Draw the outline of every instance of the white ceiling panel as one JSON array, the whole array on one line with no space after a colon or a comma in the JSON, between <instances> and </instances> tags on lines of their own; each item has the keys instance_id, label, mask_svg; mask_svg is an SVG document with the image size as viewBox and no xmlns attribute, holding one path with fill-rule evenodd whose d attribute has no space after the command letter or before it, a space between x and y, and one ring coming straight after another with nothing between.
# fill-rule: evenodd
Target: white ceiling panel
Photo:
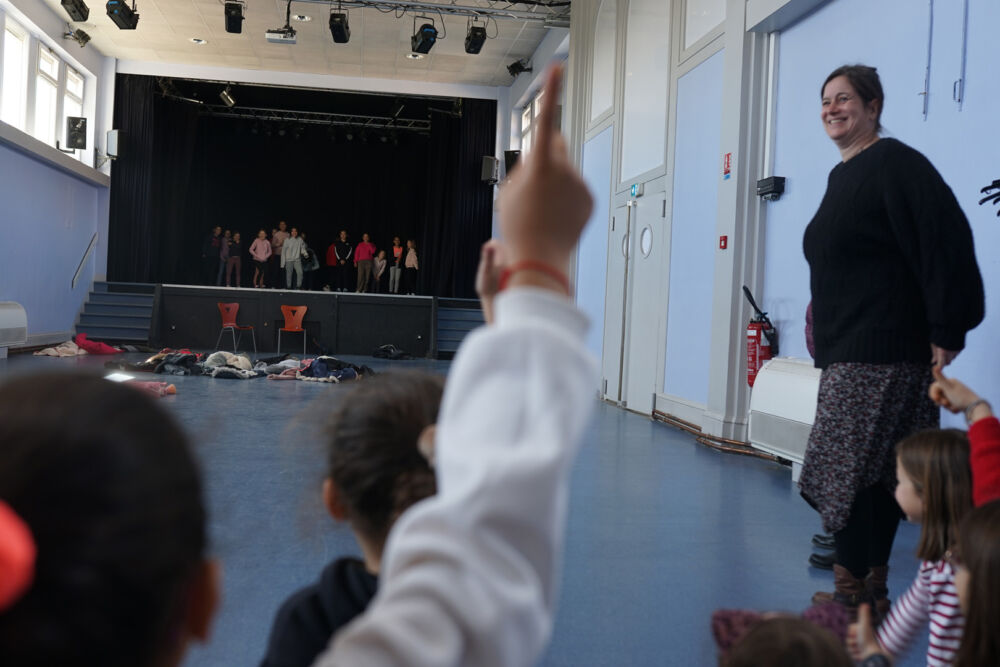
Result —
<instances>
[{"instance_id":1,"label":"white ceiling panel","mask_svg":"<svg viewBox=\"0 0 1000 667\"><path fill-rule=\"evenodd\" d=\"M90 5L90 20L78 25L91 35L91 45L108 55L127 60L229 67L286 72L333 73L342 75L507 87L513 81L506 68L513 60L530 57L548 32L541 22L518 17L488 20L488 39L479 55L465 54L464 47L468 18L447 13L452 6L472 7L482 11L503 9L540 16L562 12L568 16L568 7L546 8L537 5L503 4L486 0L429 0L442 8L441 12L424 9L415 24L434 21L440 36L428 56L420 60L407 60L414 23L412 11L400 17L369 7L347 9L352 36L348 44L334 44L327 25L331 5L298 1L291 3L291 14L312 17L311 22L290 21L298 36L296 45L271 44L265 40L264 31L284 26L287 2L276 0L256 0L248 5L242 34L226 34L222 0L135 0L139 21L136 31L120 31L106 15L103 5L95 0ZM67 18L58 0L45 0L57 15ZM200 46L190 43L191 38L205 39L209 43Z\"/></svg>"}]
</instances>

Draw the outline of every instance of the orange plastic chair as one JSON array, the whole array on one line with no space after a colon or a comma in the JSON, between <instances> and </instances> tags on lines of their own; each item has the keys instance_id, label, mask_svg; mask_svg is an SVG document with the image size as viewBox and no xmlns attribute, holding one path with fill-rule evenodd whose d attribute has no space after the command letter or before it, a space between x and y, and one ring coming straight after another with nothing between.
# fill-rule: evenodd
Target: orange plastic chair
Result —
<instances>
[{"instance_id":1,"label":"orange plastic chair","mask_svg":"<svg viewBox=\"0 0 1000 667\"><path fill-rule=\"evenodd\" d=\"M303 333L303 358L306 354L306 346L307 336L306 331L301 325L307 310L307 306L297 306L281 305L280 307L285 319L285 326L279 329L277 354L280 356L281 332Z\"/></svg>"},{"instance_id":2,"label":"orange plastic chair","mask_svg":"<svg viewBox=\"0 0 1000 667\"><path fill-rule=\"evenodd\" d=\"M222 320L222 326L216 345L216 349L219 349L219 344L224 333L228 329L233 334L234 351L234 355L238 348L238 343L242 336L243 331L248 330L251 332L255 357L257 356L257 352L254 329L252 325L241 326L237 324L236 318L239 308L239 303L220 303L217 304ZM237 330L239 333L239 338L237 338Z\"/></svg>"}]
</instances>

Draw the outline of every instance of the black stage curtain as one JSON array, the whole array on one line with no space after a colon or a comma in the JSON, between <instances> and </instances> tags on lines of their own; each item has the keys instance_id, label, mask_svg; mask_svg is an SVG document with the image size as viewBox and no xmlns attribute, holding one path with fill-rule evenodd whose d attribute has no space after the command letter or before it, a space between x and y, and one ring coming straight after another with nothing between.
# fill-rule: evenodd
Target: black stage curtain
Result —
<instances>
[{"instance_id":1,"label":"black stage curtain","mask_svg":"<svg viewBox=\"0 0 1000 667\"><path fill-rule=\"evenodd\" d=\"M183 228L183 212L197 134L198 119L195 107L171 102L158 95L155 79L141 76L119 75L116 82L114 124L120 131L119 150L120 158L113 164L110 207L108 279L132 282L185 282L186 255L190 250L177 244L177 230Z\"/></svg>"},{"instance_id":2,"label":"black stage curtain","mask_svg":"<svg viewBox=\"0 0 1000 667\"><path fill-rule=\"evenodd\" d=\"M249 285L252 266L246 250L261 227L269 233L281 219L305 233L307 242L322 257L341 229L348 230L350 243L357 244L366 231L379 249L389 249L393 235L416 240L420 262L418 292L448 297L471 297L480 245L491 235L493 188L479 181L482 156L495 153L496 101L464 100L462 118L434 112L430 137L400 131L397 144L371 137L364 144L358 132L350 143L340 131L332 142L326 127L307 125L297 139L292 127L257 125L247 121L197 115L199 106L160 97L154 78L132 75L117 75L115 124L123 133L122 156L113 167L109 252L109 278L113 280L192 284L204 283L200 254L203 241L215 224L242 233L244 247L242 285Z\"/></svg>"},{"instance_id":3,"label":"black stage curtain","mask_svg":"<svg viewBox=\"0 0 1000 667\"><path fill-rule=\"evenodd\" d=\"M433 224L427 225L422 240L423 253L418 250L418 256L431 270L423 272L425 293L475 298L474 282L479 256L479 247L491 236L493 187L481 181L482 158L495 152L496 101L464 99L460 118L437 114L433 121L427 171L454 175L447 182L429 192L427 211Z\"/></svg>"}]
</instances>

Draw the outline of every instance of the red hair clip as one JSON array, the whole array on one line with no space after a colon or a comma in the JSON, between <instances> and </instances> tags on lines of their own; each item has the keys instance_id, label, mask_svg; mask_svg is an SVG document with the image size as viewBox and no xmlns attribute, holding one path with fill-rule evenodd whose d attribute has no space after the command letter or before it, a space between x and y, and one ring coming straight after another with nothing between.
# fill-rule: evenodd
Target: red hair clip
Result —
<instances>
[{"instance_id":1,"label":"red hair clip","mask_svg":"<svg viewBox=\"0 0 1000 667\"><path fill-rule=\"evenodd\" d=\"M5 610L17 602L30 586L33 581L36 555L36 546L29 527L6 502L0 500L0 611Z\"/></svg>"}]
</instances>

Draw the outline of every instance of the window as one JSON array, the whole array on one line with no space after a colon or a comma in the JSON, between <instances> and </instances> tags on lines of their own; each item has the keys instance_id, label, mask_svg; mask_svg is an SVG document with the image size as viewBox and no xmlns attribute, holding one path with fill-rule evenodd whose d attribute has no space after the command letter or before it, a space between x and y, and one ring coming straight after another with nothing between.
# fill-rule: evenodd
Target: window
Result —
<instances>
[{"instance_id":1,"label":"window","mask_svg":"<svg viewBox=\"0 0 1000 667\"><path fill-rule=\"evenodd\" d=\"M63 114L59 131L64 146L68 139L65 135L67 125L66 118L83 116L83 103L84 81L83 76L67 66L66 71L66 85L63 100ZM82 160L86 152L82 151L76 156Z\"/></svg>"},{"instance_id":2,"label":"window","mask_svg":"<svg viewBox=\"0 0 1000 667\"><path fill-rule=\"evenodd\" d=\"M0 80L0 120L24 131L26 110L28 37L27 33L8 18L4 31L4 42L2 66L2 80Z\"/></svg>"},{"instance_id":3,"label":"window","mask_svg":"<svg viewBox=\"0 0 1000 667\"><path fill-rule=\"evenodd\" d=\"M541 103L544 93L540 91L524 108L521 115L521 150L523 154L527 154L530 150L532 142L533 132L533 127L541 110Z\"/></svg>"},{"instance_id":4,"label":"window","mask_svg":"<svg viewBox=\"0 0 1000 667\"><path fill-rule=\"evenodd\" d=\"M44 46L39 45L35 95L35 106L33 135L42 142L54 146L57 136L56 132L57 116L59 59L53 52Z\"/></svg>"}]
</instances>

